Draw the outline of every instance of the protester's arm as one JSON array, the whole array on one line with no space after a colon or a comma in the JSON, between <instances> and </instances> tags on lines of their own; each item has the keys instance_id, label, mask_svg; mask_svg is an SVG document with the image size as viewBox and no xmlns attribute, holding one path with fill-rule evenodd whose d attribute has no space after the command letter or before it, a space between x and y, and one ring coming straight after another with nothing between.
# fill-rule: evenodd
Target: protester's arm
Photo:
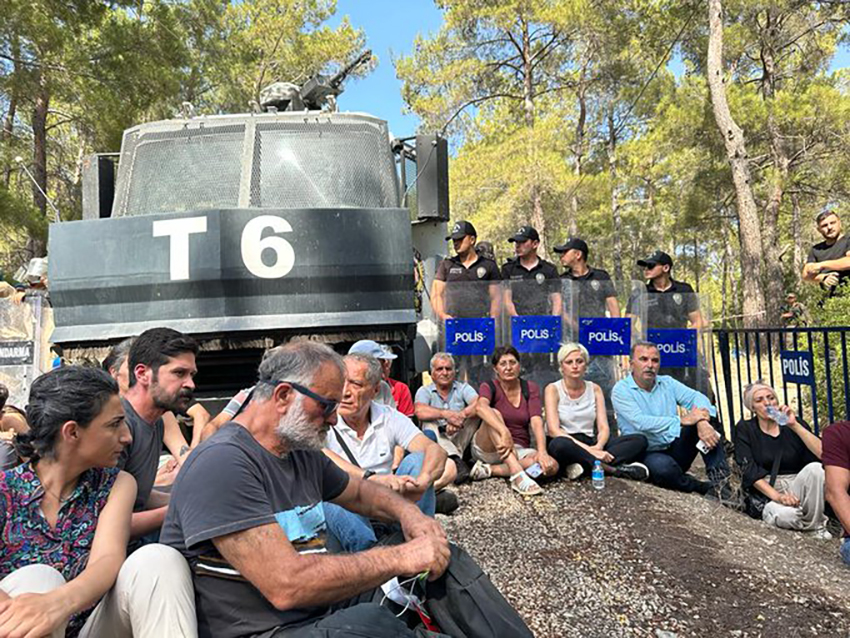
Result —
<instances>
[{"instance_id":1,"label":"protester's arm","mask_svg":"<svg viewBox=\"0 0 850 638\"><path fill-rule=\"evenodd\" d=\"M597 441L594 447L602 451L610 438L610 429L607 417L607 412L604 395L600 386L594 383L593 385L596 410Z\"/></svg>"},{"instance_id":2,"label":"protester's arm","mask_svg":"<svg viewBox=\"0 0 850 638\"><path fill-rule=\"evenodd\" d=\"M375 548L364 552L348 554L300 554L296 552L278 523L270 523L261 526L215 538L213 542L220 554L276 608L281 611L328 604L349 598L378 586L397 575L412 576L428 570L432 579L441 575L447 566L450 555L446 539L431 535L423 535L401 545Z\"/></svg>"},{"instance_id":3,"label":"protester's arm","mask_svg":"<svg viewBox=\"0 0 850 638\"><path fill-rule=\"evenodd\" d=\"M434 407L426 403L416 402L414 405L414 414L421 424L422 423L447 418L447 415L453 413L449 410L446 410Z\"/></svg>"},{"instance_id":4,"label":"protester's arm","mask_svg":"<svg viewBox=\"0 0 850 638\"><path fill-rule=\"evenodd\" d=\"M178 422L174 414L170 412L165 412L162 417L164 426L163 441L166 447L179 464L181 463L185 456L190 450L188 443L183 435Z\"/></svg>"},{"instance_id":5,"label":"protester's arm","mask_svg":"<svg viewBox=\"0 0 850 638\"><path fill-rule=\"evenodd\" d=\"M192 440L189 448L194 449L202 441L202 432L211 419L209 412L199 402L189 408L187 412L192 418L193 422L192 433Z\"/></svg>"},{"instance_id":6,"label":"protester's arm","mask_svg":"<svg viewBox=\"0 0 850 638\"><path fill-rule=\"evenodd\" d=\"M827 260L814 263L810 269L818 273L825 271L845 271L850 270L850 253L837 259Z\"/></svg>"},{"instance_id":7,"label":"protester's arm","mask_svg":"<svg viewBox=\"0 0 850 638\"><path fill-rule=\"evenodd\" d=\"M627 394L629 390L616 385L612 392L612 402L619 419L623 418L629 423L633 425L637 431L649 433L663 433L681 425L678 415L664 416L655 416L646 414Z\"/></svg>"},{"instance_id":8,"label":"protester's arm","mask_svg":"<svg viewBox=\"0 0 850 638\"><path fill-rule=\"evenodd\" d=\"M401 494L406 494L410 489L415 481L412 477L400 476L393 474L375 474L367 480L381 485ZM351 479L363 479L366 470L350 462L332 450L323 447L322 452L341 469L347 473Z\"/></svg>"},{"instance_id":9,"label":"protester's arm","mask_svg":"<svg viewBox=\"0 0 850 638\"><path fill-rule=\"evenodd\" d=\"M787 406L783 406L780 410L788 416L789 420L787 427L790 427L795 434L801 439L808 450L820 460L822 456L822 442L820 438L816 436L804 425L798 421L795 414L791 408Z\"/></svg>"},{"instance_id":10,"label":"protester's arm","mask_svg":"<svg viewBox=\"0 0 850 638\"><path fill-rule=\"evenodd\" d=\"M546 423L548 434L551 438L555 438L564 434L561 427L558 409L559 399L559 395L557 385L561 381L557 381L547 385L544 391L544 401L545 407Z\"/></svg>"},{"instance_id":11,"label":"protester's arm","mask_svg":"<svg viewBox=\"0 0 850 638\"><path fill-rule=\"evenodd\" d=\"M850 469L834 465L825 465L825 492L826 498L839 520L846 533L850 531L850 492Z\"/></svg>"},{"instance_id":12,"label":"protester's arm","mask_svg":"<svg viewBox=\"0 0 850 638\"><path fill-rule=\"evenodd\" d=\"M11 598L4 596L0 601L0 615L4 616L3 628L8 635L33 637L50 635L73 614L88 608L100 599L113 585L126 555L131 510L136 493L136 481L127 473L121 472L116 478L106 503L99 515L91 551L85 569L75 578L59 588L43 594L24 594Z\"/></svg>"},{"instance_id":13,"label":"protester's arm","mask_svg":"<svg viewBox=\"0 0 850 638\"><path fill-rule=\"evenodd\" d=\"M131 538L139 538L161 528L168 508L167 505L153 509L149 509L133 513L131 520Z\"/></svg>"},{"instance_id":14,"label":"protester's arm","mask_svg":"<svg viewBox=\"0 0 850 638\"><path fill-rule=\"evenodd\" d=\"M422 469L419 476L416 480L418 487L421 487L423 492L441 477L445 469L445 465L447 458L447 454L438 444L433 442L431 439L420 433L415 436L408 444L406 449L412 453L420 452L424 454Z\"/></svg>"},{"instance_id":15,"label":"protester's arm","mask_svg":"<svg viewBox=\"0 0 850 638\"><path fill-rule=\"evenodd\" d=\"M710 416L716 416L716 410L708 398L703 394L670 377L664 381L671 383L677 404L690 410L696 408L707 410Z\"/></svg>"}]
</instances>

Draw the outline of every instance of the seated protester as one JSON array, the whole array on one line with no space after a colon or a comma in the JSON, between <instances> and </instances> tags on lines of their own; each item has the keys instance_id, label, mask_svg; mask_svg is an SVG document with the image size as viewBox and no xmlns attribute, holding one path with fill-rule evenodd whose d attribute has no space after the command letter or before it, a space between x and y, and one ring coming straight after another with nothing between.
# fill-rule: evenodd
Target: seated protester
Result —
<instances>
[{"instance_id":1,"label":"seated protester","mask_svg":"<svg viewBox=\"0 0 850 638\"><path fill-rule=\"evenodd\" d=\"M843 421L832 424L822 432L822 460L825 470L825 497L845 531L839 551L842 560L846 565L850 565L850 421Z\"/></svg>"},{"instance_id":2,"label":"seated protester","mask_svg":"<svg viewBox=\"0 0 850 638\"><path fill-rule=\"evenodd\" d=\"M0 475L0 530L0 612L3 636L45 636L124 637L197 636L192 576L184 559L172 548L151 543L125 560L136 484L132 476L115 468L122 452L131 439L115 381L99 369L71 366L51 371L33 381L26 413L32 429L15 441L28 462Z\"/></svg>"},{"instance_id":3,"label":"seated protester","mask_svg":"<svg viewBox=\"0 0 850 638\"><path fill-rule=\"evenodd\" d=\"M728 485L729 470L720 436L709 420L716 412L706 396L667 375L659 375L660 355L657 345L646 341L637 341L631 347L631 374L617 383L612 392L612 401L620 431L624 434L643 434L648 442L647 452L642 461L648 468L651 482L665 488L714 496L731 504L732 495ZM702 454L709 480L702 481L687 473L698 452ZM680 406L689 410L681 419L677 411ZM696 447L700 443L705 451Z\"/></svg>"},{"instance_id":4,"label":"seated protester","mask_svg":"<svg viewBox=\"0 0 850 638\"><path fill-rule=\"evenodd\" d=\"M226 638L249 636L351 635L412 638L413 634L391 609L371 601L384 594L375 588L396 576L419 574L426 570L433 581L447 568L450 552L444 531L436 521L423 515L415 505L373 481L349 476L320 452L330 428L337 420L337 405L343 395L345 368L339 356L325 345L307 341L289 343L268 352L259 369L259 381L251 401L237 417L217 431L190 455L176 481L161 539L188 558L194 575L200 636ZM407 542L353 554L329 555L326 546L328 536L324 507L330 502L372 518L399 522Z\"/></svg>"},{"instance_id":5,"label":"seated protester","mask_svg":"<svg viewBox=\"0 0 850 638\"><path fill-rule=\"evenodd\" d=\"M747 513L777 527L796 530L817 532L820 537L831 538L825 527L824 470L820 462L821 452L821 440L811 432L806 424L801 422L788 406L780 406L774 389L760 380L746 386L743 395L744 406L754 415L749 419L740 421L736 426L735 445L735 459L743 474L742 486L747 496Z\"/></svg>"},{"instance_id":6,"label":"seated protester","mask_svg":"<svg viewBox=\"0 0 850 638\"><path fill-rule=\"evenodd\" d=\"M481 421L477 416L478 395L470 384L457 380L455 361L451 354L444 352L438 352L430 359L430 373L433 383L418 388L415 399L415 414L424 432L431 433L449 456L444 474L434 485L438 491L453 481L458 484L468 480L469 470L462 458Z\"/></svg>"},{"instance_id":7,"label":"seated protester","mask_svg":"<svg viewBox=\"0 0 850 638\"><path fill-rule=\"evenodd\" d=\"M133 439L123 452L119 467L133 475L138 486L131 529L131 539L151 535L154 539L164 520L169 498L167 493L153 489L164 439L164 422L162 417L165 412L180 412L187 408L193 397L194 384L193 378L197 371L194 360L199 348L194 340L176 331L166 328L154 328L144 332L133 342L128 357L129 388L122 399L127 423L130 428Z\"/></svg>"},{"instance_id":8,"label":"seated protester","mask_svg":"<svg viewBox=\"0 0 850 638\"><path fill-rule=\"evenodd\" d=\"M379 403L396 409L409 417L413 415L413 406L409 388L401 382L390 380L388 376L393 361L398 357L373 340L360 340L350 347L348 354L362 354L377 359L381 365L382 375L377 394L374 400ZM397 390L393 383L402 385L407 391L405 396L403 391ZM406 402L403 410L399 405L396 394Z\"/></svg>"},{"instance_id":9,"label":"seated protester","mask_svg":"<svg viewBox=\"0 0 850 638\"><path fill-rule=\"evenodd\" d=\"M29 432L29 427L24 412L17 407L7 404L9 396L9 390L4 384L0 383L0 471L12 468L19 464L20 459L14 446L14 441L17 435Z\"/></svg>"},{"instance_id":10,"label":"seated protester","mask_svg":"<svg viewBox=\"0 0 850 638\"><path fill-rule=\"evenodd\" d=\"M557 355L562 376L561 380L550 384L545 388L544 398L548 433L551 439L547 449L571 481L583 475L589 475L596 461L600 461L606 474L637 480L647 480L648 472L646 466L635 461L643 456L647 447L647 439L640 433L611 438L603 392L598 385L585 379L590 357L585 347L577 343L567 343L560 348Z\"/></svg>"},{"instance_id":11,"label":"seated protester","mask_svg":"<svg viewBox=\"0 0 850 638\"><path fill-rule=\"evenodd\" d=\"M380 363L373 357L362 354L349 354L344 359L346 374L342 400L338 412L338 421L328 432L324 453L352 477L370 480L394 490L409 500L416 501L421 511L428 516L435 515L436 501L434 482L443 476L447 455L441 448L422 433L411 420L395 409L376 403L374 399L381 377ZM329 503L324 509L330 531L337 537L346 551L361 551L374 545L378 540L369 520ZM397 446L408 452L395 472L392 471L393 450Z\"/></svg>"},{"instance_id":12,"label":"seated protester","mask_svg":"<svg viewBox=\"0 0 850 638\"><path fill-rule=\"evenodd\" d=\"M521 369L518 351L510 345L494 349L491 360L496 373L495 381L481 383L479 390L478 414L481 419L481 425L474 435L472 443L472 456L477 460L470 473L470 479L480 480L494 476L508 478L513 490L525 496L542 494L542 489L524 470L538 463L542 474L553 477L559 470L558 462L547 453L542 417L542 409L539 387L534 383L520 378ZM534 448L530 434L534 436Z\"/></svg>"}]
</instances>

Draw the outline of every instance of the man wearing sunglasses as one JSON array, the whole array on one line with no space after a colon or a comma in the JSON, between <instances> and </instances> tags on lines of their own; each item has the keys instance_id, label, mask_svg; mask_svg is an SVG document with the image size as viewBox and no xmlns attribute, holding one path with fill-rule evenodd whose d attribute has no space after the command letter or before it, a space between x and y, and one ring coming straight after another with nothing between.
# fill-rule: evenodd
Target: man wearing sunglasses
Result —
<instances>
[{"instance_id":1,"label":"man wearing sunglasses","mask_svg":"<svg viewBox=\"0 0 850 638\"><path fill-rule=\"evenodd\" d=\"M356 353L345 356L346 380L339 412L339 419L327 436L325 454L351 476L381 484L417 503L421 511L428 516L435 515L436 499L433 485L443 475L447 458L445 451L420 431L408 417L395 410L374 401L382 375L380 362L374 357ZM361 551L376 544L378 535L368 519L353 514L339 507L327 506L326 511L329 526L346 551ZM408 452L394 474L392 470L394 448L398 446Z\"/></svg>"},{"instance_id":2,"label":"man wearing sunglasses","mask_svg":"<svg viewBox=\"0 0 850 638\"><path fill-rule=\"evenodd\" d=\"M296 342L270 350L259 367L259 381L243 411L195 449L187 459L175 483L161 541L180 550L193 569L200 637L232 638L249 635L339 634L413 638L413 633L388 607L376 604L382 594L378 587L396 576L414 576L427 570L432 581L445 572L451 554L442 526L422 514L414 504L375 482L349 476L319 451L332 424L336 423L336 409L343 394L345 371L340 357L324 344ZM325 508L331 503L366 516L400 524L406 543L343 555L329 555Z\"/></svg>"}]
</instances>

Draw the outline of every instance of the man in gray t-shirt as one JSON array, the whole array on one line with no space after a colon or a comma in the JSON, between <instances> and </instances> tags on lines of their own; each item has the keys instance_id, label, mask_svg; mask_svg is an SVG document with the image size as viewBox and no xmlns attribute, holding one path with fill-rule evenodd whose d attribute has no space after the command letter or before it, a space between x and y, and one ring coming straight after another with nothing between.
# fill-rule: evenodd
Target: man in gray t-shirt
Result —
<instances>
[{"instance_id":1,"label":"man in gray t-shirt","mask_svg":"<svg viewBox=\"0 0 850 638\"><path fill-rule=\"evenodd\" d=\"M419 388L416 393L414 403L415 414L423 430L430 433L449 455L444 474L435 484L435 489L441 489L451 482L462 483L468 476L468 469L463 460L463 456L481 422L477 415L478 394L470 385L456 379L456 367L452 355L440 351L431 357L430 372L433 383Z\"/></svg>"},{"instance_id":2,"label":"man in gray t-shirt","mask_svg":"<svg viewBox=\"0 0 850 638\"><path fill-rule=\"evenodd\" d=\"M123 398L126 421L133 435L133 442L123 453L118 465L136 478L138 489L131 525L131 538L137 538L158 532L164 519L168 503L168 494L152 489L157 470L164 432L162 416L167 411L182 413L188 408L193 396L194 385L193 378L197 371L195 360L198 348L195 341L176 331L166 328L154 328L144 332L135 339L128 355L128 389Z\"/></svg>"}]
</instances>

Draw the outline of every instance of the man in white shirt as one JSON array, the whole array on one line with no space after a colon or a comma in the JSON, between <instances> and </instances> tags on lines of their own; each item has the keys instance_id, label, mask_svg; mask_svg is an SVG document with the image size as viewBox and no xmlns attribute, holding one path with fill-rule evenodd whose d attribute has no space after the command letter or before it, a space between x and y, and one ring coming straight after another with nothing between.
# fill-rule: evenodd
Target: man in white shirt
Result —
<instances>
[{"instance_id":1,"label":"man in white shirt","mask_svg":"<svg viewBox=\"0 0 850 638\"><path fill-rule=\"evenodd\" d=\"M415 500L424 514L434 516L436 502L433 485L443 474L447 456L440 446L421 433L411 420L396 410L374 401L382 376L380 363L373 357L359 354L345 356L346 378L342 401L338 410L339 420L327 435L325 454L351 476L380 483L411 500ZM378 539L368 519L329 504L324 508L330 531L339 539L345 551L361 551L373 545ZM396 444L408 452L394 475L392 471L393 452Z\"/></svg>"}]
</instances>

